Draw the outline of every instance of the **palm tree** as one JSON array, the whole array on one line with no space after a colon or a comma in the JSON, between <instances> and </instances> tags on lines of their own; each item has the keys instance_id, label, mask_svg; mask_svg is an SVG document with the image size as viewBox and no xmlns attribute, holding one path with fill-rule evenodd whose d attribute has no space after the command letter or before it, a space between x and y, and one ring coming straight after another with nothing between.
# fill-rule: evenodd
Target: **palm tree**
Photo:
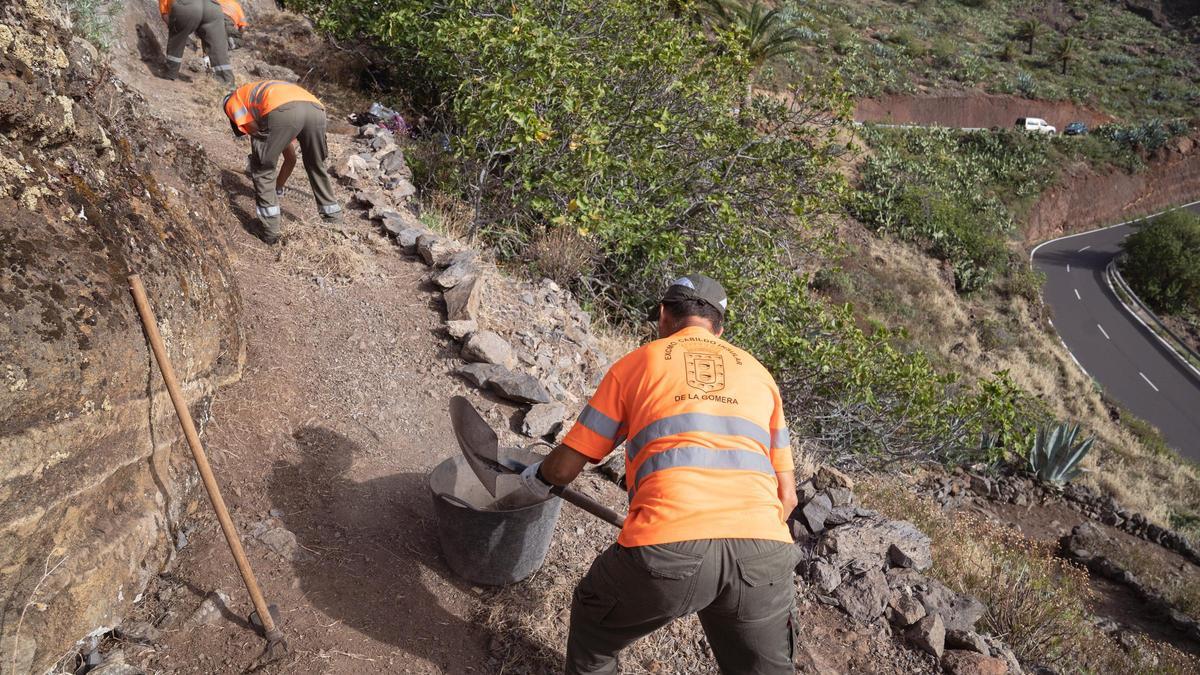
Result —
<instances>
[{"instance_id":1,"label":"palm tree","mask_svg":"<svg viewBox=\"0 0 1200 675\"><path fill-rule=\"evenodd\" d=\"M1027 54L1033 54L1035 40L1043 33L1043 26L1041 22L1034 18L1032 18L1022 22L1018 25L1016 37L1027 42Z\"/></svg>"},{"instance_id":2,"label":"palm tree","mask_svg":"<svg viewBox=\"0 0 1200 675\"><path fill-rule=\"evenodd\" d=\"M1078 51L1079 46L1078 41L1073 38L1068 36L1063 38L1056 46L1054 52L1054 57L1061 62L1062 74L1067 74L1068 66L1068 62L1074 59Z\"/></svg>"},{"instance_id":3,"label":"palm tree","mask_svg":"<svg viewBox=\"0 0 1200 675\"><path fill-rule=\"evenodd\" d=\"M741 40L750 64L750 69L745 82L746 91L739 116L744 117L751 104L754 81L759 71L765 63L777 57L799 50L804 40L802 31L796 26L788 25L778 9L768 9L756 0L749 8L736 0L706 0L707 13L723 28L736 30Z\"/></svg>"}]
</instances>

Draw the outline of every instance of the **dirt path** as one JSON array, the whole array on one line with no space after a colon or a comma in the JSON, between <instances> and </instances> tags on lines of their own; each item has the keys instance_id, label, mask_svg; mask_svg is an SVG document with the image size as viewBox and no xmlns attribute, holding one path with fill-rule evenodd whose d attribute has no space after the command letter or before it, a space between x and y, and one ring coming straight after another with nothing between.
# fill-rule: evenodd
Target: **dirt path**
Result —
<instances>
[{"instance_id":1,"label":"dirt path","mask_svg":"<svg viewBox=\"0 0 1200 675\"><path fill-rule=\"evenodd\" d=\"M354 211L336 232L321 231L301 168L289 184L304 191L284 197L285 231L284 247L269 248L243 229L254 209L251 185L243 173L248 143L233 139L218 106L224 92L204 74L191 73L192 83L157 79L142 55L153 42L147 33L161 31L152 2L129 3L122 30L127 39L112 50L117 76L144 97L152 113L183 127L219 167L233 217L228 227L232 264L242 295L248 354L242 381L217 393L206 429L206 445L264 591L281 608L294 653L279 672L483 672L488 636L471 622L474 591L457 583L437 557L425 476L440 460L457 452L444 410L447 397L466 390L448 371L459 363L437 332L442 323L436 295L427 287L425 266L400 254ZM242 670L256 658L262 644L241 621L251 610L206 502L202 501L186 546L179 553L174 577L161 580L143 612L188 611L217 588L232 596L232 620L172 631L142 665L150 670L215 672ZM294 547L285 535L275 550L253 535L281 527L295 535ZM249 53L233 52L240 83L252 79L241 68ZM331 157L338 157L349 139L330 134ZM349 269L353 284L338 284L335 273ZM349 112L330 109L331 122Z\"/></svg>"}]
</instances>

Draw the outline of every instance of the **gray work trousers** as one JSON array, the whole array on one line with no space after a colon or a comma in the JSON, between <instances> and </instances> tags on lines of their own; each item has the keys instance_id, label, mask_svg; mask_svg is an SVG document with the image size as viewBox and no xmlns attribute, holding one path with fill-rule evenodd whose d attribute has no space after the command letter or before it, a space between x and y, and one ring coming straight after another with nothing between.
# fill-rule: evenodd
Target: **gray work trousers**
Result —
<instances>
[{"instance_id":1,"label":"gray work trousers","mask_svg":"<svg viewBox=\"0 0 1200 675\"><path fill-rule=\"evenodd\" d=\"M200 37L216 77L226 84L234 84L234 78L228 52L228 43L225 27L225 18L219 3L214 0L174 0L168 18L169 36L166 51L167 76L171 79L177 78L181 67L185 48L190 37L194 32Z\"/></svg>"},{"instance_id":2,"label":"gray work trousers","mask_svg":"<svg viewBox=\"0 0 1200 675\"><path fill-rule=\"evenodd\" d=\"M334 193L331 180L325 165L328 152L326 140L326 114L320 106L306 101L298 101L284 104L272 110L259 121L259 132L251 137L250 169L256 195L257 214L267 238L279 237L281 212L276 191L279 158L292 139L298 140L306 173L316 201L319 214L326 220L340 219L342 209Z\"/></svg>"},{"instance_id":3,"label":"gray work trousers","mask_svg":"<svg viewBox=\"0 0 1200 675\"><path fill-rule=\"evenodd\" d=\"M749 539L710 539L625 548L615 543L597 558L574 592L565 671L570 675L617 673L617 653L625 646L680 617L697 613L722 673L744 675L792 675L796 632L794 571L798 557L792 543Z\"/></svg>"}]
</instances>

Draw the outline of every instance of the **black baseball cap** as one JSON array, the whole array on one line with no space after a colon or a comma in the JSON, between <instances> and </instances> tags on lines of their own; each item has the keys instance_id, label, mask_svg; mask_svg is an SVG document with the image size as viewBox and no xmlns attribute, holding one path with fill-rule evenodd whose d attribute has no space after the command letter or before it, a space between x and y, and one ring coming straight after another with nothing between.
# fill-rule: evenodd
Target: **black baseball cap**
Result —
<instances>
[{"instance_id":1,"label":"black baseball cap","mask_svg":"<svg viewBox=\"0 0 1200 675\"><path fill-rule=\"evenodd\" d=\"M659 318L661 304L681 300L698 300L710 305L714 308L724 317L728 300L726 292L722 285L713 279L702 274L692 274L675 279L667 289L661 301L650 310L648 320L656 322Z\"/></svg>"}]
</instances>

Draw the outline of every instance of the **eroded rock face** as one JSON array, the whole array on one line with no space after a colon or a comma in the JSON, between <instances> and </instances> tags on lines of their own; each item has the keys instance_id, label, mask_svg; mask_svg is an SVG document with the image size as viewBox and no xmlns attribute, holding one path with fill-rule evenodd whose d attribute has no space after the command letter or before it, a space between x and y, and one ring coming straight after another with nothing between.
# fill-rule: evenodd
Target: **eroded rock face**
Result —
<instances>
[{"instance_id":1,"label":"eroded rock face","mask_svg":"<svg viewBox=\"0 0 1200 675\"><path fill-rule=\"evenodd\" d=\"M238 304L217 222L229 222L224 199L210 188L218 177L205 156L156 122L140 116L138 102L116 88L106 70L72 40L65 19L51 3L19 0L0 9L0 282L0 572L0 639L24 656L16 668L41 672L87 633L115 625L151 575L159 571L172 550L169 528L190 498L196 477L157 370L151 367L150 355L128 289L127 274L140 272L159 320L162 334L194 414L203 420L204 399L219 385L238 377L244 349L236 320Z\"/></svg>"}]
</instances>

